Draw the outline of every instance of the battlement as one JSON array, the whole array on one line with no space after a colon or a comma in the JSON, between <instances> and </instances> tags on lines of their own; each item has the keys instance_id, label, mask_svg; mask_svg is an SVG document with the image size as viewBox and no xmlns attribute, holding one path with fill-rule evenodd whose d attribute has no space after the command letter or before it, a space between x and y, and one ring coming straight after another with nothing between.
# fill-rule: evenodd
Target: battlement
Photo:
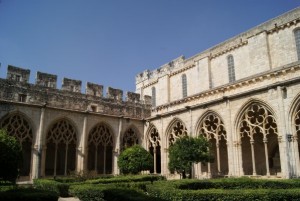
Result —
<instances>
[{"instance_id":1,"label":"battlement","mask_svg":"<svg viewBox=\"0 0 300 201\"><path fill-rule=\"evenodd\" d=\"M148 96L144 99L148 101L144 101L140 100L140 95L132 92L127 92L126 95L125 100L123 100L123 91L119 89L115 89L110 87L107 88L106 97L103 96L103 86L89 82L87 82L85 94L81 93L82 81L67 78L63 78L62 86L61 89L57 89L57 75L50 74L37 71L35 84L29 84L30 70L9 65L7 72L7 79L0 79L0 100L7 101L13 101L38 105L46 105L50 107L74 110L82 111L86 111L111 115L127 116L134 118L145 118L150 116L150 111L151 107Z\"/></svg>"}]
</instances>

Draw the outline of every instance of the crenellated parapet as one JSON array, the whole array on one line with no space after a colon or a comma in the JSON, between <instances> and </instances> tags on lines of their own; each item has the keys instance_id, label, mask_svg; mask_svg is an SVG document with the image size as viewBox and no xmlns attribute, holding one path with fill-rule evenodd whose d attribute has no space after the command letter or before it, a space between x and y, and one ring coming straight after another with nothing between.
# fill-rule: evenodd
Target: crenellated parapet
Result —
<instances>
[{"instance_id":1,"label":"crenellated parapet","mask_svg":"<svg viewBox=\"0 0 300 201\"><path fill-rule=\"evenodd\" d=\"M86 94L81 93L81 81L65 78L64 77L61 90L56 88L57 82L57 76L55 75L39 72L37 72L36 79L36 83L34 84L29 83L30 70L12 66L8 66L7 79L0 78L0 101L5 102L14 102L22 104L38 105L42 106L46 105L47 107L68 110L80 111L106 115L123 116L125 117L142 119L150 116L150 112L151 105L147 102L140 100L140 95L132 92L127 92L125 100L123 100L123 91L119 89L115 89L110 87L107 88L106 97L103 96L103 87L104 86L88 82L86 86Z\"/></svg>"},{"instance_id":2,"label":"crenellated parapet","mask_svg":"<svg viewBox=\"0 0 300 201\"><path fill-rule=\"evenodd\" d=\"M157 79L158 78L163 76L167 74L171 74L171 73L180 69L183 68L183 67L185 63L185 57L183 56L181 56L167 63L152 71L148 70L146 70L136 76L136 84L137 84L145 80Z\"/></svg>"}]
</instances>

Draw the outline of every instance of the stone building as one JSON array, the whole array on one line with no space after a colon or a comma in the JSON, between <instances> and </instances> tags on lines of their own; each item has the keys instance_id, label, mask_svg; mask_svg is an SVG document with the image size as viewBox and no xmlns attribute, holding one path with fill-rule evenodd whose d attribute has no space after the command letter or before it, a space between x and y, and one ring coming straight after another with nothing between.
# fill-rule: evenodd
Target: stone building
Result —
<instances>
[{"instance_id":1,"label":"stone building","mask_svg":"<svg viewBox=\"0 0 300 201\"><path fill-rule=\"evenodd\" d=\"M57 76L37 71L36 84L29 84L30 70L8 65L7 79L0 79L0 128L5 128L9 133L17 138L22 145L24 160L21 170L21 180L47 176L66 175L73 171L91 171L97 174L119 174L117 159L121 150L134 144L141 144L153 154L155 164L151 172L161 174L171 178L178 175L171 174L168 170L168 148L181 136L203 136L211 142L215 160L205 164L196 164L193 168L193 177L198 178L209 178L219 176L257 176L291 178L300 176L299 150L300 122L300 7L251 29L190 58L181 56L153 71L147 70L136 76L136 93L126 92L126 100L123 100L123 91L108 87L105 98L103 94L103 86L87 82L85 95L81 93L82 81L64 78L61 89L57 89Z\"/></svg>"},{"instance_id":2,"label":"stone building","mask_svg":"<svg viewBox=\"0 0 300 201\"><path fill-rule=\"evenodd\" d=\"M152 96L152 102L151 117L146 118L145 131L145 146L152 149L162 159L157 162L156 172L160 167L161 174L171 176L167 168L168 160L168 148L177 139L185 135L196 136L202 135L211 142L215 160L205 165L198 164L193 167L193 176L197 178L204 178L218 176L241 176L245 175L260 176L273 176L287 178L300 176L299 152L300 118L300 15L300 7L289 12L270 20L190 58L179 57L155 70L151 71L147 70L136 76L136 93Z\"/></svg>"}]
</instances>

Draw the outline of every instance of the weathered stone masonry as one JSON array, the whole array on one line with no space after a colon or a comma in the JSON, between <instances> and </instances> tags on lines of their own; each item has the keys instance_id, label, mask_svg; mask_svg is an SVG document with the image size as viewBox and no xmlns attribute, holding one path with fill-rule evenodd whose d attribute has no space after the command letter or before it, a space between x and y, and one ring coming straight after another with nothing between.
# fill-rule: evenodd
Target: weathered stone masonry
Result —
<instances>
[{"instance_id":1,"label":"weathered stone masonry","mask_svg":"<svg viewBox=\"0 0 300 201\"><path fill-rule=\"evenodd\" d=\"M4 128L22 144L24 164L21 170L22 179L29 179L45 176L67 175L72 171L89 171L95 174L119 174L117 160L120 150L138 143L144 146L154 157L154 166L151 172L161 174L170 178L179 177L168 172L168 148L181 136L203 136L211 142L215 160L205 164L196 164L193 168L193 178L207 178L223 176L239 177L243 176L291 178L300 176L299 144L300 132L300 7L270 20L190 58L181 56L153 71L146 70L136 76L136 93L128 92L123 102L123 91L109 87L104 98L103 86L92 83L87 83L85 95L81 93L81 81L64 78L61 90L57 89L57 76L45 73L37 72L36 84L29 84L30 70L8 66L7 79L0 79L0 128Z\"/></svg>"}]
</instances>

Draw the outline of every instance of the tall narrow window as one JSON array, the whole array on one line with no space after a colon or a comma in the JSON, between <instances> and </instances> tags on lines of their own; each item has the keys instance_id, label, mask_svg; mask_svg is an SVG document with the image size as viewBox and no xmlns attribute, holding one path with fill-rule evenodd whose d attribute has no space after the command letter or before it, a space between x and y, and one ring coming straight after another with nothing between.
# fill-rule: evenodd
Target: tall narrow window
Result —
<instances>
[{"instance_id":1,"label":"tall narrow window","mask_svg":"<svg viewBox=\"0 0 300 201\"><path fill-rule=\"evenodd\" d=\"M183 98L187 97L187 79L185 74L183 74L182 77L182 94Z\"/></svg>"},{"instance_id":2,"label":"tall narrow window","mask_svg":"<svg viewBox=\"0 0 300 201\"><path fill-rule=\"evenodd\" d=\"M298 29L294 31L294 35L295 39L296 47L297 52L298 60L300 60L300 29Z\"/></svg>"},{"instance_id":3,"label":"tall narrow window","mask_svg":"<svg viewBox=\"0 0 300 201\"><path fill-rule=\"evenodd\" d=\"M229 55L227 58L228 66L228 70L229 82L234 82L235 80L235 72L234 63L234 59L232 55Z\"/></svg>"},{"instance_id":4,"label":"tall narrow window","mask_svg":"<svg viewBox=\"0 0 300 201\"><path fill-rule=\"evenodd\" d=\"M156 105L156 91L155 87L152 87L152 107L155 107Z\"/></svg>"}]
</instances>

